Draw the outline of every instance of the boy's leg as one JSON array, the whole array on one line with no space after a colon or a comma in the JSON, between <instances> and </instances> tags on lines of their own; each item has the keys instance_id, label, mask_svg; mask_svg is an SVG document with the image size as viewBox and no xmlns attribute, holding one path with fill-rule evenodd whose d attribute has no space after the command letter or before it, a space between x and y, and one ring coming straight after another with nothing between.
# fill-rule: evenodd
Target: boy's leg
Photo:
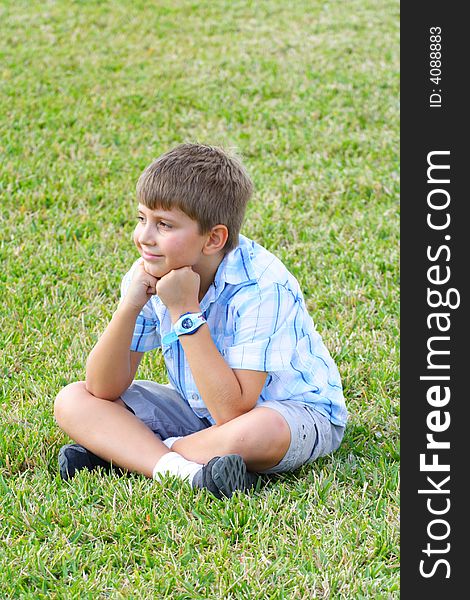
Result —
<instances>
[{"instance_id":1,"label":"boy's leg","mask_svg":"<svg viewBox=\"0 0 470 600\"><path fill-rule=\"evenodd\" d=\"M96 398L87 391L84 382L78 382L69 385L58 394L55 405L55 416L59 426L74 440L100 457L128 470L142 473L148 477L152 477L154 466L163 455L168 453L169 449L162 442L149 428L127 409L121 400L113 401Z\"/></svg>"},{"instance_id":2,"label":"boy's leg","mask_svg":"<svg viewBox=\"0 0 470 600\"><path fill-rule=\"evenodd\" d=\"M240 456L233 455L212 457L205 466L184 458L179 454L169 450L159 437L147 425L128 410L122 400L110 401L94 397L87 391L84 382L70 384L57 395L55 407L55 416L59 426L83 447L72 445L63 447L59 456L59 463L68 463L67 453L71 455L73 463L78 460L78 469L87 467L91 451L95 455L92 461L101 467L98 456L128 470L135 471L159 480L160 476L167 473L188 480L193 486L208 488L216 497L229 496L236 490L246 490L254 484L253 475L247 473L245 464ZM65 464L60 467L68 475L76 469ZM204 425L193 423L194 428Z\"/></svg>"},{"instance_id":3,"label":"boy's leg","mask_svg":"<svg viewBox=\"0 0 470 600\"><path fill-rule=\"evenodd\" d=\"M312 407L295 401L268 401L245 414L223 425L213 427L178 440L171 447L186 458L198 462L204 462L214 453L234 453L240 455L246 463L248 470L260 473L278 473L295 470L303 465L332 452L338 448L344 435L344 427L333 425L327 417L321 414Z\"/></svg>"},{"instance_id":4,"label":"boy's leg","mask_svg":"<svg viewBox=\"0 0 470 600\"><path fill-rule=\"evenodd\" d=\"M173 425L153 432L153 423L174 421L167 413L171 398L161 398L157 413L151 415L147 425L141 421L141 407L124 394L126 404L119 400L114 402L97 398L88 393L83 382L65 387L58 395L55 409L57 422L71 437L93 452L117 465L150 477L156 473L167 472L186 478L186 472L191 460L191 480L196 487L207 487L216 494L229 495L224 490L228 484L229 494L236 489L246 489L253 484L253 475L245 472L245 464L249 472L279 472L293 470L308 461L334 450L339 444L341 435L336 442L331 439L331 425L327 419L309 407L294 402L269 402L221 426L211 426L204 420L191 423L188 435L187 422L177 424L177 428L182 427L181 436L171 447L171 453L161 439L180 435ZM183 400L172 407L178 414L184 412L185 404ZM169 469L164 465L171 460L176 460L176 464ZM130 405L138 418L125 407ZM211 483L218 483L213 490ZM224 457L220 461L213 457ZM236 458L242 458L241 464Z\"/></svg>"},{"instance_id":5,"label":"boy's leg","mask_svg":"<svg viewBox=\"0 0 470 600\"><path fill-rule=\"evenodd\" d=\"M267 470L276 465L283 459L291 443L291 430L287 421L277 410L260 406L220 426L214 426L179 439L172 445L172 450L182 455L186 459L205 464L215 455L239 454L245 462L249 471L259 472Z\"/></svg>"}]
</instances>

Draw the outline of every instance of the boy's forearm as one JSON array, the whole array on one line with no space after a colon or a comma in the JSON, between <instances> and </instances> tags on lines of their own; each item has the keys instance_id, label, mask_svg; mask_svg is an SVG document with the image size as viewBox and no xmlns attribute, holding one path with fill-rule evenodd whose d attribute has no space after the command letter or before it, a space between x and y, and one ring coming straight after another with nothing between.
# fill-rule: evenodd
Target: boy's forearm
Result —
<instances>
[{"instance_id":1,"label":"boy's forearm","mask_svg":"<svg viewBox=\"0 0 470 600\"><path fill-rule=\"evenodd\" d=\"M219 352L212 339L208 326L203 324L193 335L181 335L179 339L184 351L197 387L205 404L218 426L246 412L252 408L243 397L241 388L236 376Z\"/></svg>"},{"instance_id":2,"label":"boy's forearm","mask_svg":"<svg viewBox=\"0 0 470 600\"><path fill-rule=\"evenodd\" d=\"M107 327L88 357L86 368L86 386L89 392L98 397L113 400L119 397L122 393L131 384L130 348L135 324L138 313L135 308L121 304L116 311Z\"/></svg>"},{"instance_id":3,"label":"boy's forearm","mask_svg":"<svg viewBox=\"0 0 470 600\"><path fill-rule=\"evenodd\" d=\"M249 390L245 392L236 374L225 361L213 341L207 324L203 324L198 330L189 335L181 335L179 339L182 346L193 377L203 401L218 426L225 423L251 410L257 401L256 393L257 387L250 386ZM156 286L156 292L169 311L172 323L176 322L182 315L188 312L200 312L199 296L201 292L200 285L200 275L189 266L171 271L160 279Z\"/></svg>"}]
</instances>

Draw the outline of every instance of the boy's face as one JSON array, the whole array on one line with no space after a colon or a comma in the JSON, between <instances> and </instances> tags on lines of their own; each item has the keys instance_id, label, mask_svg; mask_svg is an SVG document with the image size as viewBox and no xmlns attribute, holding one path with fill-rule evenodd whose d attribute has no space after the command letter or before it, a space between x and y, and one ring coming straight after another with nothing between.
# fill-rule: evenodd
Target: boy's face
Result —
<instances>
[{"instance_id":1,"label":"boy's face","mask_svg":"<svg viewBox=\"0 0 470 600\"><path fill-rule=\"evenodd\" d=\"M153 210L139 203L138 208L138 223L135 229L133 239L144 261L146 271L155 277L160 278L172 270L186 266L197 267L203 255L202 250L207 239L207 235L201 235L199 231L199 224L177 208L167 210L157 209Z\"/></svg>"}]
</instances>

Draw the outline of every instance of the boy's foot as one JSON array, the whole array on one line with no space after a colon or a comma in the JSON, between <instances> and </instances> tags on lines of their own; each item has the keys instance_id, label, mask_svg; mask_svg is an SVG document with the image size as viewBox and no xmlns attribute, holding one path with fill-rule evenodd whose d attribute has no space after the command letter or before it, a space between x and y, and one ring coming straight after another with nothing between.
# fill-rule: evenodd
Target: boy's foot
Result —
<instances>
[{"instance_id":1,"label":"boy's foot","mask_svg":"<svg viewBox=\"0 0 470 600\"><path fill-rule=\"evenodd\" d=\"M192 482L192 486L198 488L206 488L218 498L231 497L236 490L245 491L255 486L259 478L255 473L251 473L246 470L246 466L241 456L233 454L213 458L195 475Z\"/></svg>"},{"instance_id":2,"label":"boy's foot","mask_svg":"<svg viewBox=\"0 0 470 600\"><path fill-rule=\"evenodd\" d=\"M69 444L62 447L59 452L58 458L60 475L62 479L67 480L73 477L79 470L86 469L92 471L100 467L107 472L111 471L111 464L97 456L79 444Z\"/></svg>"}]
</instances>

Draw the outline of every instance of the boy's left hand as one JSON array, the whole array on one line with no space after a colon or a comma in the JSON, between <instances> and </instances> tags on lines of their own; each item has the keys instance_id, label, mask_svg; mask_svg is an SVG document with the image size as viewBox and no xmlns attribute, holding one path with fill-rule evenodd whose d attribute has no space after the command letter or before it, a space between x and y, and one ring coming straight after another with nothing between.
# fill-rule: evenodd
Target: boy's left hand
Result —
<instances>
[{"instance_id":1,"label":"boy's left hand","mask_svg":"<svg viewBox=\"0 0 470 600\"><path fill-rule=\"evenodd\" d=\"M196 312L200 311L199 300L200 278L199 274L193 271L191 267L187 266L169 272L158 281L156 287L156 293L168 309L171 316L172 322L176 322L181 315L187 312Z\"/></svg>"}]
</instances>

